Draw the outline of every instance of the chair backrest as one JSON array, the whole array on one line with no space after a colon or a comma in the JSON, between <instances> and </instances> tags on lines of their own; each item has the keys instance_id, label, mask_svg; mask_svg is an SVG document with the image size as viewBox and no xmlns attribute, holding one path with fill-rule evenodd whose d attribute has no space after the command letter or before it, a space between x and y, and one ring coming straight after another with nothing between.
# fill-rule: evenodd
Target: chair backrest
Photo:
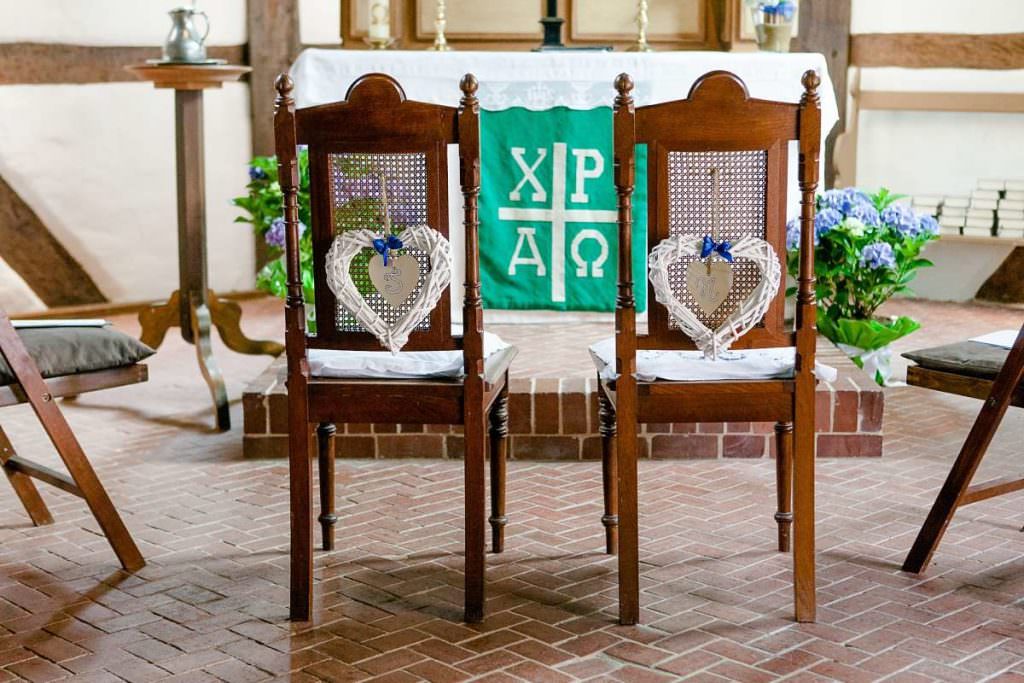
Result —
<instances>
[{"instance_id":1,"label":"chair backrest","mask_svg":"<svg viewBox=\"0 0 1024 683\"><path fill-rule=\"evenodd\" d=\"M787 172L790 140L800 142L801 162L798 175L803 196L803 226L813 222L820 129L816 88L820 80L813 71L804 75L805 95L799 104L751 99L742 80L730 72L716 71L704 75L692 86L687 99L634 108L631 95L633 83L625 73L616 80L617 94L615 116L616 183L621 202L626 201L626 224L630 218L636 144L647 146L648 219L647 250L669 237L684 234L703 236L712 233L735 244L740 237L751 236L766 240L774 249L785 273ZM672 294L707 327L716 330L761 281L756 264L739 259L732 265L733 285L724 303L708 314L699 307L687 287L687 268L694 257L683 257L668 269ZM653 288L648 284L648 333L636 338L636 348L661 349L694 349L693 341L682 332L666 308L655 300ZM796 334L784 326L785 285L781 287L759 324L734 343L733 348L758 348L796 345ZM629 274L631 231L620 218L620 308L622 304L622 274L628 275L631 307L632 283Z\"/></svg>"},{"instance_id":2,"label":"chair backrest","mask_svg":"<svg viewBox=\"0 0 1024 683\"><path fill-rule=\"evenodd\" d=\"M296 198L299 184L288 177L296 171L297 145L308 148L313 285L315 293L316 333L305 339L307 347L381 351L381 343L339 305L327 282L327 255L338 233L363 228L381 234L382 190L386 192L390 216L396 236L406 227L425 224L449 237L448 182L448 145L458 144L461 165L479 169L479 134L475 79L468 75L463 81L462 107L456 108L407 100L399 83L385 74L368 74L353 82L343 101L296 110L291 96L292 82L288 76L279 77L275 129L281 186L285 196L286 258L290 268L299 265L299 231L288 215L289 202ZM391 306L371 284L368 263L374 252L368 247L354 258L348 273L369 307L389 326L404 315L418 296L431 263L427 254L414 248L402 250L420 261L420 278L412 295L400 306ZM449 287L445 289L436 306L410 335L404 350L446 350L463 348L463 337L452 335ZM468 187L463 173L463 191L474 208L466 242L466 285L478 288L479 276L476 266L475 209L477 188ZM481 332L467 328L467 336Z\"/></svg>"}]
</instances>

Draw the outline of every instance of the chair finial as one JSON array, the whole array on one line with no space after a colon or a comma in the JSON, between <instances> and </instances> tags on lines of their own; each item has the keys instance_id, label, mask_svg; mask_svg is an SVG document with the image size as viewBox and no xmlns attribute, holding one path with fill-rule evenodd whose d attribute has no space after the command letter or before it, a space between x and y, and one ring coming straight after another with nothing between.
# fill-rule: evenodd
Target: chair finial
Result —
<instances>
[{"instance_id":1,"label":"chair finial","mask_svg":"<svg viewBox=\"0 0 1024 683\"><path fill-rule=\"evenodd\" d=\"M621 97L625 97L629 95L634 88L634 83L630 75L626 73L620 73L615 80L615 86L616 90Z\"/></svg>"},{"instance_id":2,"label":"chair finial","mask_svg":"<svg viewBox=\"0 0 1024 683\"><path fill-rule=\"evenodd\" d=\"M275 80L275 88L278 94L277 103L281 104L292 100L292 94L294 87L294 81L288 73L281 73Z\"/></svg>"},{"instance_id":3,"label":"chair finial","mask_svg":"<svg viewBox=\"0 0 1024 683\"><path fill-rule=\"evenodd\" d=\"M821 83L821 79L817 71L810 69L805 72L802 77L801 82L804 88L804 96L811 100L818 101L818 95L817 90Z\"/></svg>"},{"instance_id":4,"label":"chair finial","mask_svg":"<svg viewBox=\"0 0 1024 683\"><path fill-rule=\"evenodd\" d=\"M478 89L478 79L471 73L465 74L460 83L460 87L462 91L467 97L475 95Z\"/></svg>"}]
</instances>

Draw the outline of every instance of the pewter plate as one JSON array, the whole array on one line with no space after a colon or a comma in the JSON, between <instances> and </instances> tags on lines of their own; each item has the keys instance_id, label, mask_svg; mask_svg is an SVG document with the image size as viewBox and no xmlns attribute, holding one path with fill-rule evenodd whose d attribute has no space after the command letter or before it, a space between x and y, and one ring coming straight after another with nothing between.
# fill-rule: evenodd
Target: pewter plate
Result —
<instances>
[{"instance_id":1,"label":"pewter plate","mask_svg":"<svg viewBox=\"0 0 1024 683\"><path fill-rule=\"evenodd\" d=\"M204 60L192 61L169 60L163 59L147 59L146 63L151 65L164 66L202 66L223 65L228 63L226 59L209 58Z\"/></svg>"}]
</instances>

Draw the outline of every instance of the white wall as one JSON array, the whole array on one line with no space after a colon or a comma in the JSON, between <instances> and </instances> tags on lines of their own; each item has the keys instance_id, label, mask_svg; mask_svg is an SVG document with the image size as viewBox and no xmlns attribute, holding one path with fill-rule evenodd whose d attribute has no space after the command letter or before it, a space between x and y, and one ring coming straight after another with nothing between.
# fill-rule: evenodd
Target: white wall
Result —
<instances>
[{"instance_id":1,"label":"white wall","mask_svg":"<svg viewBox=\"0 0 1024 683\"><path fill-rule=\"evenodd\" d=\"M863 111L859 119L856 185L868 188L885 186L905 194L969 194L979 178L1024 178L1024 115L975 113L895 111ZM1001 33L1024 32L1024 0L974 0L969 3L953 0L853 0L851 33L937 32L946 33ZM925 69L875 68L860 70L861 90L1024 93L1024 70L983 71L964 69ZM959 300L969 299L1010 251L1009 247L949 243L931 247L929 255L937 266L920 274L914 291L927 298Z\"/></svg>"},{"instance_id":2,"label":"white wall","mask_svg":"<svg viewBox=\"0 0 1024 683\"><path fill-rule=\"evenodd\" d=\"M341 4L339 0L299 0L300 32L300 39L303 44L322 45L340 44Z\"/></svg>"},{"instance_id":3,"label":"white wall","mask_svg":"<svg viewBox=\"0 0 1024 683\"><path fill-rule=\"evenodd\" d=\"M105 84L8 86L0 89L0 172L79 262L111 301L136 301L163 298L178 285L173 93L141 82ZM206 181L210 284L219 291L248 290L254 287L254 246L249 227L231 222L237 213L228 200L243 191L251 145L248 85L231 84L222 89L205 92ZM135 0L47 0L43 2L0 0L0 42L28 41L96 45L161 45L170 27L166 11L181 4L180 0L139 1ZM245 0L207 0L200 5L209 14L212 27L209 45L246 43ZM0 305L15 312L41 308L42 304L6 264L0 264Z\"/></svg>"},{"instance_id":4,"label":"white wall","mask_svg":"<svg viewBox=\"0 0 1024 683\"><path fill-rule=\"evenodd\" d=\"M0 0L0 42L30 41L84 45L161 45L170 28L170 22L165 12L172 8L190 4L189 0ZM212 26L208 43L215 45L236 45L246 42L246 0L200 0L196 7L209 15Z\"/></svg>"}]
</instances>

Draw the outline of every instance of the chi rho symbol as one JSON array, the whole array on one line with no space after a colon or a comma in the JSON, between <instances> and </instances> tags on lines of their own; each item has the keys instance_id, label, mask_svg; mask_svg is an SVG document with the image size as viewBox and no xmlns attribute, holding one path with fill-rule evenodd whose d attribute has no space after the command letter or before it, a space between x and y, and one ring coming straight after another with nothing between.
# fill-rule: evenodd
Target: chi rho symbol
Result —
<instances>
[{"instance_id":1,"label":"chi rho symbol","mask_svg":"<svg viewBox=\"0 0 1024 683\"><path fill-rule=\"evenodd\" d=\"M514 224L517 235L516 243L507 265L507 274L511 277L533 277L550 280L550 298L552 302L566 302L567 224L582 224L617 223L617 211L585 208L569 208L568 204L587 205L591 200L587 190L605 173L606 161L602 150L591 148L571 148L565 142L554 142L550 148L510 147L508 152L519 173L519 180L507 195L509 203L522 202L526 196L534 203L547 204L543 207L498 206L498 219ZM610 251L608 239L596 228L584 228L575 232L568 247L576 278L603 278ZM521 223L545 224L550 233L550 253L542 254L537 239L537 227ZM550 183L545 185L541 170L550 152ZM568 187L570 162L574 165L572 193ZM597 248L583 248L591 240Z\"/></svg>"}]
</instances>

